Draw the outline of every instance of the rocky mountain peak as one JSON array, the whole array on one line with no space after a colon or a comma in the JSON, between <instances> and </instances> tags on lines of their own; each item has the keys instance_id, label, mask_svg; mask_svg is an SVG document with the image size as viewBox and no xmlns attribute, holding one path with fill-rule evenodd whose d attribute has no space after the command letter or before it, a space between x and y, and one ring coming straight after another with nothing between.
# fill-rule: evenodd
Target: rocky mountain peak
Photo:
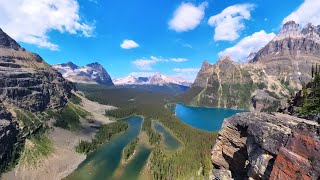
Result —
<instances>
[{"instance_id":1,"label":"rocky mountain peak","mask_svg":"<svg viewBox=\"0 0 320 180\"><path fill-rule=\"evenodd\" d=\"M104 69L102 65L97 62L93 62L95 63L91 63L87 65L87 66L95 68L103 68Z\"/></svg>"},{"instance_id":2,"label":"rocky mountain peak","mask_svg":"<svg viewBox=\"0 0 320 180\"><path fill-rule=\"evenodd\" d=\"M305 38L313 40L319 43L320 43L320 30L318 25L318 27L313 25L314 24L308 23L301 31L301 32L305 37Z\"/></svg>"},{"instance_id":3,"label":"rocky mountain peak","mask_svg":"<svg viewBox=\"0 0 320 180\"><path fill-rule=\"evenodd\" d=\"M113 85L112 79L106 70L102 65L97 62L92 63L85 66L78 66L71 62L67 62L69 63L59 64L53 65L53 67L59 71L63 76L64 77L70 81L75 82L89 84L95 84L97 83L107 85Z\"/></svg>"},{"instance_id":4,"label":"rocky mountain peak","mask_svg":"<svg viewBox=\"0 0 320 180\"><path fill-rule=\"evenodd\" d=\"M301 30L301 28L299 24L298 24L294 21L290 21L286 23L282 26L282 27L280 31L276 37L275 36L274 41L278 41L287 38L298 38L302 37Z\"/></svg>"},{"instance_id":5,"label":"rocky mountain peak","mask_svg":"<svg viewBox=\"0 0 320 180\"><path fill-rule=\"evenodd\" d=\"M205 61L203 62L201 67L201 71L205 71L211 67L211 65L207 60L203 60Z\"/></svg>"},{"instance_id":6,"label":"rocky mountain peak","mask_svg":"<svg viewBox=\"0 0 320 180\"><path fill-rule=\"evenodd\" d=\"M69 67L74 70L74 69L78 68L78 66L72 62L70 60L69 62L61 64L62 67Z\"/></svg>"},{"instance_id":7,"label":"rocky mountain peak","mask_svg":"<svg viewBox=\"0 0 320 180\"><path fill-rule=\"evenodd\" d=\"M221 58L217 61L219 62L221 62L228 61L233 62L230 56L226 56Z\"/></svg>"},{"instance_id":8,"label":"rocky mountain peak","mask_svg":"<svg viewBox=\"0 0 320 180\"><path fill-rule=\"evenodd\" d=\"M15 50L19 50L21 47L16 41L9 36L0 28L0 47L11 48Z\"/></svg>"}]
</instances>

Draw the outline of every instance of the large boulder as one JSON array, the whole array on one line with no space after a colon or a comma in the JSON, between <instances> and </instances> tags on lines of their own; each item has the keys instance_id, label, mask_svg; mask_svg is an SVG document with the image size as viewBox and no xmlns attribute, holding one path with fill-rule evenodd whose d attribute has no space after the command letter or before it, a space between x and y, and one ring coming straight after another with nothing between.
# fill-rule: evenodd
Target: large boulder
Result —
<instances>
[{"instance_id":1,"label":"large boulder","mask_svg":"<svg viewBox=\"0 0 320 180\"><path fill-rule=\"evenodd\" d=\"M291 154L288 150L297 151L299 150L305 153L300 159L304 162L310 159L316 164L320 162L320 157L316 155L319 150L319 134L320 130L319 125L314 122L293 117L288 115L278 114L252 113L241 113L226 119L225 120L221 129L215 145L212 150L212 162L214 166L214 177L219 178L217 175L222 174L229 171L234 179L268 179L273 176L276 179L281 179L285 173L281 174L284 170L283 165L290 160ZM311 177L319 176L317 168L312 168L305 162L306 170L300 173ZM306 146L305 143L310 143L314 146ZM314 129L308 132L308 128ZM290 159L285 161L282 159ZM217 172L222 171L221 173Z\"/></svg>"}]
</instances>

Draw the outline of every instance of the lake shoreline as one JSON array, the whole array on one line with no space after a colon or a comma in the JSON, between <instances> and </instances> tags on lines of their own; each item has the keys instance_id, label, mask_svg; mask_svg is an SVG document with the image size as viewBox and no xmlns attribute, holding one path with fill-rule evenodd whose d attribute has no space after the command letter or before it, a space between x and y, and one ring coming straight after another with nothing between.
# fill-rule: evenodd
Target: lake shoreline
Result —
<instances>
[{"instance_id":1,"label":"lake shoreline","mask_svg":"<svg viewBox=\"0 0 320 180\"><path fill-rule=\"evenodd\" d=\"M178 104L188 107L199 108L215 109L222 109L229 110L242 111L251 112L251 110L241 109L230 108L226 108L220 107L222 108L215 107L205 106L191 105L187 104L187 105L183 103L173 103L177 105Z\"/></svg>"},{"instance_id":2,"label":"lake shoreline","mask_svg":"<svg viewBox=\"0 0 320 180\"><path fill-rule=\"evenodd\" d=\"M224 119L239 113L248 112L244 110L238 110L222 108L197 107L189 106L179 103L175 105L174 115L181 121L187 124L193 128L194 128L212 133L219 131L223 123Z\"/></svg>"},{"instance_id":3,"label":"lake shoreline","mask_svg":"<svg viewBox=\"0 0 320 180\"><path fill-rule=\"evenodd\" d=\"M75 147L81 140L90 141L93 139L98 129L91 127L94 124L100 125L112 123L115 121L110 121L110 119L102 114L105 110L111 110L116 108L112 106L106 106L93 101L91 101L75 93L79 97L82 99L82 107L91 107L86 109L91 113L91 116L84 119L80 119L82 130L75 132L57 127L53 126L54 121L55 120L51 119L48 124L53 129L49 131L48 136L52 141L55 151L47 157L45 157L41 160L37 166L33 167L28 166L19 164L13 169L5 174L1 177L5 180L24 180L43 179L44 176L48 180L59 180L63 179L77 169L80 164L85 160L87 156L76 152ZM94 119L94 123L88 123L88 119Z\"/></svg>"}]
</instances>

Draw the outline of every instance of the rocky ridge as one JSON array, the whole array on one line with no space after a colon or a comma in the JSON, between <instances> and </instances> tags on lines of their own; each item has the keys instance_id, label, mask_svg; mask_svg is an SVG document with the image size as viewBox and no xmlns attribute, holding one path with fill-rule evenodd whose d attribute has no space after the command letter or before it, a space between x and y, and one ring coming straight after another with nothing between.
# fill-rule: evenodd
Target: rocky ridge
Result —
<instances>
[{"instance_id":1,"label":"rocky ridge","mask_svg":"<svg viewBox=\"0 0 320 180\"><path fill-rule=\"evenodd\" d=\"M286 100L303 86L301 85L311 81L311 68L312 64L320 63L320 26L316 26L309 24L302 28L292 21L283 25L278 35L257 53L253 53L247 58L252 59L247 63L240 63L234 62L228 57L223 57L214 64L210 64L205 60L191 88L180 98L184 103L194 105L218 107L253 110L251 102L252 97L256 99L257 104L256 109L260 111L275 111L277 107L286 104Z\"/></svg>"},{"instance_id":2,"label":"rocky ridge","mask_svg":"<svg viewBox=\"0 0 320 180\"><path fill-rule=\"evenodd\" d=\"M229 57L224 57L214 64L210 64L205 60L193 84L189 90L180 97L186 104L205 106L210 106L224 108L243 109L252 110L251 97L255 97L257 100L257 109L263 111L267 111L272 108L270 104L279 104L283 103L279 99L285 99L290 93L287 88L282 85L280 81L267 75L264 70L251 64L244 64L235 62Z\"/></svg>"},{"instance_id":3,"label":"rocky ridge","mask_svg":"<svg viewBox=\"0 0 320 180\"><path fill-rule=\"evenodd\" d=\"M17 115L15 110L29 111L34 113L43 111L49 108L54 109L61 108L65 106L73 88L73 85L64 79L60 73L50 67L39 55L30 52L21 47L17 42L0 29L0 145L0 174L5 170L7 166L12 166L17 155L19 147L24 144L24 138L42 125L43 124L31 124L35 127L26 127L27 125L22 122L17 120Z\"/></svg>"},{"instance_id":4,"label":"rocky ridge","mask_svg":"<svg viewBox=\"0 0 320 180\"><path fill-rule=\"evenodd\" d=\"M67 101L67 97L71 95L72 85L62 77L60 73L51 68L39 55L29 52L23 49L12 39L1 30L0 31L1 38L0 51L0 101L7 105L13 105L31 111L41 111L49 107L52 108L56 108L64 106Z\"/></svg>"},{"instance_id":5,"label":"rocky ridge","mask_svg":"<svg viewBox=\"0 0 320 180\"><path fill-rule=\"evenodd\" d=\"M59 71L63 76L63 77L72 82L78 83L93 84L101 84L109 86L113 86L114 85L112 80L110 76L103 66L97 62L89 64L85 66L78 66L71 62L66 63L53 65L52 66L52 67Z\"/></svg>"},{"instance_id":6,"label":"rocky ridge","mask_svg":"<svg viewBox=\"0 0 320 180\"><path fill-rule=\"evenodd\" d=\"M117 85L155 85L162 86L166 85L171 84L179 85L188 87L192 84L190 82L182 78L169 76L168 75L164 75L159 72L149 76L135 76L130 74L129 76L122 78L117 78L113 80L116 86Z\"/></svg>"},{"instance_id":7,"label":"rocky ridge","mask_svg":"<svg viewBox=\"0 0 320 180\"><path fill-rule=\"evenodd\" d=\"M215 145L212 150L212 160L214 167L213 174L213 178L224 179L315 179L320 178L320 158L319 154L320 148L320 127L317 123L281 114L247 113L241 113L226 119L220 131Z\"/></svg>"},{"instance_id":8,"label":"rocky ridge","mask_svg":"<svg viewBox=\"0 0 320 180\"><path fill-rule=\"evenodd\" d=\"M258 52L251 62L258 64L263 68L268 75L280 77L284 77L290 80L292 84L296 84L307 83L311 78L310 70L312 65L320 62L320 26L315 26L309 23L305 27L301 28L301 26L293 21L291 21L284 24L277 36L263 48Z\"/></svg>"}]
</instances>

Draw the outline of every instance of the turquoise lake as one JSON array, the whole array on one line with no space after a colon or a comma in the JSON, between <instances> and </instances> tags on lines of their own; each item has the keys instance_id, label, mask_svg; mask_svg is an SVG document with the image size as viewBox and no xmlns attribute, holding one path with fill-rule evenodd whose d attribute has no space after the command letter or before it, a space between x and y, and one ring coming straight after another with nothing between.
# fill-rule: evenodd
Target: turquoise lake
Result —
<instances>
[{"instance_id":1,"label":"turquoise lake","mask_svg":"<svg viewBox=\"0 0 320 180\"><path fill-rule=\"evenodd\" d=\"M209 131L216 131L220 130L221 127L224 119L233 115L237 113L243 112L247 112L243 110L237 110L218 108L196 107L186 106L182 104L176 104L175 113L176 115L179 119L193 127L204 130Z\"/></svg>"},{"instance_id":2,"label":"turquoise lake","mask_svg":"<svg viewBox=\"0 0 320 180\"><path fill-rule=\"evenodd\" d=\"M178 149L181 145L181 144L178 139L173 136L171 132L163 126L160 122L156 121L155 120L152 124L152 127L154 130L162 135L165 147L167 150L174 151Z\"/></svg>"},{"instance_id":3,"label":"turquoise lake","mask_svg":"<svg viewBox=\"0 0 320 180\"><path fill-rule=\"evenodd\" d=\"M142 126L143 120L141 117L130 117L124 120L129 123L129 127L127 131L118 135L114 137L107 143L103 145L96 150L89 154L87 157L72 174L65 179L76 180L104 180L113 179L114 172L118 167L121 162L122 151L126 145L139 135ZM150 154L151 150L142 146L139 149L136 155L125 168L124 172L123 177L127 177L129 176L133 179L137 179L140 172L144 166Z\"/></svg>"}]
</instances>

